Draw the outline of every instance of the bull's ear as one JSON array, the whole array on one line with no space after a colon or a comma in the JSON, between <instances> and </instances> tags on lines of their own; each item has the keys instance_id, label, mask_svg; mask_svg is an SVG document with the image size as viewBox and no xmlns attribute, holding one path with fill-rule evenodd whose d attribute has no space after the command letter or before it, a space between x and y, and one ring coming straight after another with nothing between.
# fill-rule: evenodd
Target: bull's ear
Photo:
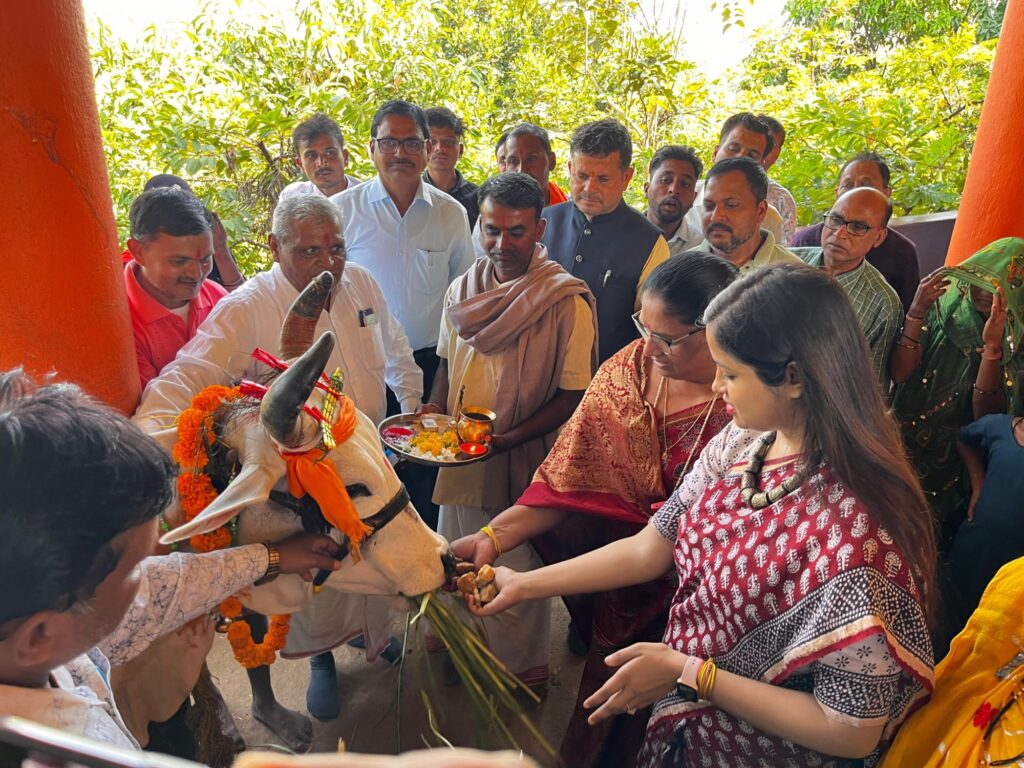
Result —
<instances>
[{"instance_id":1,"label":"bull's ear","mask_svg":"<svg viewBox=\"0 0 1024 768\"><path fill-rule=\"evenodd\" d=\"M250 505L266 501L277 480L282 474L276 466L267 466L261 463L253 462L244 465L239 473L222 493L201 513L188 523L168 532L161 537L160 542L165 545L184 540L192 536L209 532L223 525L239 512Z\"/></svg>"}]
</instances>

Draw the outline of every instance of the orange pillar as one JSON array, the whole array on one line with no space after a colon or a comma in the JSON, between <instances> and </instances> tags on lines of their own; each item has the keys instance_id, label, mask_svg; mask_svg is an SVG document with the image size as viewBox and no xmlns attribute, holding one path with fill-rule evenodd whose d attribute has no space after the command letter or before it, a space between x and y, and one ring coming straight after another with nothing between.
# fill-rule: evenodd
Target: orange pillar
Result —
<instances>
[{"instance_id":1,"label":"orange pillar","mask_svg":"<svg viewBox=\"0 0 1024 768\"><path fill-rule=\"evenodd\" d=\"M0 19L0 155L4 172L0 185L0 254L3 266L0 282L0 370L21 366L36 376L53 371L123 411L133 410L139 394L138 374L100 132L83 12L79 0L33 0L6 3Z\"/></svg>"},{"instance_id":2,"label":"orange pillar","mask_svg":"<svg viewBox=\"0 0 1024 768\"><path fill-rule=\"evenodd\" d=\"M1024 236L1024 209L1021 205L1020 186L1024 173L1024 135L1021 131L1020 121L1024 111L1024 0L1009 0L981 114L976 138L963 193L946 260L947 265L958 264L992 241L1006 236Z\"/></svg>"}]
</instances>

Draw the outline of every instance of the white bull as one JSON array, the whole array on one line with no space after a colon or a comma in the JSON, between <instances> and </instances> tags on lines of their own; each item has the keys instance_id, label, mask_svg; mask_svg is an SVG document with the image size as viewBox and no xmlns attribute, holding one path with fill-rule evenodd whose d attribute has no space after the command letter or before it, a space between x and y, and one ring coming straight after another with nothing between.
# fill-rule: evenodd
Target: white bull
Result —
<instances>
[{"instance_id":1,"label":"white bull","mask_svg":"<svg viewBox=\"0 0 1024 768\"><path fill-rule=\"evenodd\" d=\"M218 411L217 440L241 466L225 490L197 518L165 534L161 542L170 543L213 530L239 515L238 543L273 542L303 529L301 519L294 511L270 499L273 489L287 493L286 464L280 452L303 452L320 445L320 423L302 409L306 404L322 407L322 394L314 387L335 344L334 334L326 333L311 347L313 328L334 281L326 271L306 288L293 305L280 335L282 357L300 356L272 382L259 409L228 406ZM436 589L445 581L445 563L450 560L448 543L424 524L408 501L397 515L361 543L362 560L346 555L339 570L331 572L323 586L343 592L385 596L416 596ZM352 500L360 518L365 521L378 514L398 493L402 486L383 452L374 423L360 411L354 433L329 453L343 483L352 490ZM312 600L313 586L292 574L242 593L242 603L262 614L298 613ZM345 537L332 527L328 533L341 542Z\"/></svg>"}]
</instances>

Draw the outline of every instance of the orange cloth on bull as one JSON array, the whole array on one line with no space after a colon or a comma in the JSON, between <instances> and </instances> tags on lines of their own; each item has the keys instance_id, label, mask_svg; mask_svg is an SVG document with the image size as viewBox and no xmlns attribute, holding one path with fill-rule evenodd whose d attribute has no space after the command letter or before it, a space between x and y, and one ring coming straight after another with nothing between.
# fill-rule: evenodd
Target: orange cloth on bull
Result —
<instances>
[{"instance_id":1,"label":"orange cloth on bull","mask_svg":"<svg viewBox=\"0 0 1024 768\"><path fill-rule=\"evenodd\" d=\"M281 454L286 462L289 493L296 498L301 498L308 493L318 504L325 520L348 538L352 554L357 561L360 557L359 544L372 530L362 522L337 471L335 464L327 458L327 454L323 448L316 448L303 453ZM332 433L337 444L345 442L354 432L358 422L356 409L350 397L340 397L338 404L338 419L332 427Z\"/></svg>"}]
</instances>

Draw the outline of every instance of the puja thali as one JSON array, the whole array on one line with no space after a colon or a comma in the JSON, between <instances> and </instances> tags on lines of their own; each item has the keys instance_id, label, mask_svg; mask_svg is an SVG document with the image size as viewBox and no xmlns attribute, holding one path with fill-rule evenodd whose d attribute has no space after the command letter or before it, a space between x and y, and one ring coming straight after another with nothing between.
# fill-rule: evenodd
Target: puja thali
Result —
<instances>
[{"instance_id":1,"label":"puja thali","mask_svg":"<svg viewBox=\"0 0 1024 768\"><path fill-rule=\"evenodd\" d=\"M459 437L456 420L450 416L430 413L419 417L414 414L399 414L383 420L378 426L378 432L383 446L405 460L427 466L444 467L460 466L475 463L488 457L490 450L486 444L466 442Z\"/></svg>"}]
</instances>

